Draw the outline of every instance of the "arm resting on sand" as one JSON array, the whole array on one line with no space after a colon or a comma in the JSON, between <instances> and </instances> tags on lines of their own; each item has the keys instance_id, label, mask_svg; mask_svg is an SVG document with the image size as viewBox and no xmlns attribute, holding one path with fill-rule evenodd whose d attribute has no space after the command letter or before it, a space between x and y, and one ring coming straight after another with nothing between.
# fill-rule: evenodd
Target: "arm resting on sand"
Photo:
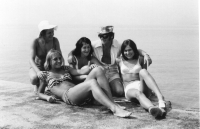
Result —
<instances>
[{"instance_id":1,"label":"arm resting on sand","mask_svg":"<svg viewBox=\"0 0 200 129\"><path fill-rule=\"evenodd\" d=\"M40 85L38 89L38 97L43 100L45 100L51 103L56 101L56 100L53 96L49 96L45 94L44 93L46 85L45 85L44 81L41 81L40 79Z\"/></svg>"}]
</instances>

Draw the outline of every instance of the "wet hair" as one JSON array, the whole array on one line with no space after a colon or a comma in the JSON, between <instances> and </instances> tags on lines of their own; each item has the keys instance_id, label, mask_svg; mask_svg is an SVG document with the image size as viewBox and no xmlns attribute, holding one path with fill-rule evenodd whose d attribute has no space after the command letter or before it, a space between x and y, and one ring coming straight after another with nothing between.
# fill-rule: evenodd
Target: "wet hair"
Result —
<instances>
[{"instance_id":1,"label":"wet hair","mask_svg":"<svg viewBox=\"0 0 200 129\"><path fill-rule=\"evenodd\" d=\"M83 46L84 45L83 42L87 44L89 44L90 48L91 48L90 51L90 52L87 58L90 60L92 56L93 50L94 52L92 45L91 46L91 41L87 38L85 37L80 38L78 41L77 41L75 50L73 51L73 55L77 56L81 56L81 49Z\"/></svg>"},{"instance_id":2,"label":"wet hair","mask_svg":"<svg viewBox=\"0 0 200 129\"><path fill-rule=\"evenodd\" d=\"M52 50L49 50L47 54L45 64L44 62L44 67L46 71L52 70L51 69L51 64L52 56L55 54L59 54L61 56L62 64L61 66L64 66L65 64L64 59L60 51L54 49L50 49Z\"/></svg>"},{"instance_id":3,"label":"wet hair","mask_svg":"<svg viewBox=\"0 0 200 129\"><path fill-rule=\"evenodd\" d=\"M138 59L139 57L139 53L136 45L135 42L130 39L125 40L122 44L121 47L121 49L122 56L125 60L129 60L128 59L124 54L124 51L127 46L130 46L134 52L134 57L133 55L132 59Z\"/></svg>"}]
</instances>

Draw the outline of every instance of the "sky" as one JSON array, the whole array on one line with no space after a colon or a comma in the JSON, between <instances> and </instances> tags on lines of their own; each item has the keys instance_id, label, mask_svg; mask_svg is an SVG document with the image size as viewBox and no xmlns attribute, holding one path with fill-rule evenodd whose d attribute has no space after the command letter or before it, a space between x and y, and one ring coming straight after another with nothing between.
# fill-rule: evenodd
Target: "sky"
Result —
<instances>
[{"instance_id":1,"label":"sky","mask_svg":"<svg viewBox=\"0 0 200 129\"><path fill-rule=\"evenodd\" d=\"M52 23L61 24L84 25L111 25L115 24L124 25L143 25L174 26L183 26L198 25L199 21L198 0L0 0L0 25L19 25L38 24L42 20L48 20Z\"/></svg>"}]
</instances>

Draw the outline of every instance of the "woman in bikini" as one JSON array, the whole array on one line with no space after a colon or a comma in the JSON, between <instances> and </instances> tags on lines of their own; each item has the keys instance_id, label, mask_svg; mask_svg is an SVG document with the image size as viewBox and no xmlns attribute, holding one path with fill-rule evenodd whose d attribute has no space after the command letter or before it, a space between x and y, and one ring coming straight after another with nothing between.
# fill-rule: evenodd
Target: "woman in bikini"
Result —
<instances>
[{"instance_id":1,"label":"woman in bikini","mask_svg":"<svg viewBox=\"0 0 200 129\"><path fill-rule=\"evenodd\" d=\"M47 88L57 97L62 100L66 103L70 105L77 106L79 106L83 104L89 99L92 97L100 103L110 109L113 113L115 115L119 117L128 117L132 114L129 112L120 108L117 104L110 100L109 98L103 91L99 85L96 79L95 74L92 70L91 72L89 67L86 68L81 70L77 70L70 67L64 67L64 60L62 55L60 51L54 50L50 50L47 55L45 64L46 76ZM55 98L54 97L45 95L44 92L45 86L41 84L38 90L40 99L46 100L50 102L54 102ZM88 75L85 81L77 85L73 84L72 81L71 75L82 75L84 74L88 74Z\"/></svg>"},{"instance_id":2,"label":"woman in bikini","mask_svg":"<svg viewBox=\"0 0 200 129\"><path fill-rule=\"evenodd\" d=\"M163 96L156 83L154 79L151 75L146 69L142 69L142 59L139 55L136 44L131 40L129 39L124 41L121 47L122 56L120 60L118 60L120 68L121 75L123 82L125 94L125 96L128 100L133 101L136 99L137 99L142 107L149 111L151 115L152 115L156 118L164 117L166 115L165 106L165 101ZM147 98L143 92L144 92L143 79L150 90L151 89L156 95L158 99L159 106L158 107L153 105L151 101Z\"/></svg>"},{"instance_id":3,"label":"woman in bikini","mask_svg":"<svg viewBox=\"0 0 200 129\"><path fill-rule=\"evenodd\" d=\"M108 80L107 79L104 72L104 68L103 68L98 60L93 56L92 57L93 49L91 43L91 42L88 38L84 37L83 37L79 39L76 44L76 48L74 49L73 53L75 60L76 61L72 64L69 65L72 67L78 70L87 68L89 65L94 74L95 72L96 74L96 79L100 86L111 100L114 101L112 97L111 89L110 89ZM73 79L76 84L83 82L87 78L88 74L87 72L86 74L82 75L77 75L73 76ZM126 107L122 107L120 108L124 108Z\"/></svg>"},{"instance_id":4,"label":"woman in bikini","mask_svg":"<svg viewBox=\"0 0 200 129\"><path fill-rule=\"evenodd\" d=\"M55 36L54 38L54 28L55 30L57 26L56 25L52 25L47 21L41 21L38 26L40 32L39 37L35 39L31 45L31 54L29 62L31 67L30 66L29 74L31 83L35 86L34 88L34 92L37 93L37 90L40 84L45 85L44 83L40 82L40 80L43 80L45 75L44 63L46 58L47 53L50 49L54 49L60 51L61 53L60 45L58 40Z\"/></svg>"}]
</instances>

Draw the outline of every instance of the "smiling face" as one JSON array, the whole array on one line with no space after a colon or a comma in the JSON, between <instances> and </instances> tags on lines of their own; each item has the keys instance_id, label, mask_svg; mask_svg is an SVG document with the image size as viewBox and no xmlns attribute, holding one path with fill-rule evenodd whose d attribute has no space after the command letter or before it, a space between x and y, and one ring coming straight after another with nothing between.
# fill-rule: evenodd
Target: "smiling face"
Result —
<instances>
[{"instance_id":1,"label":"smiling face","mask_svg":"<svg viewBox=\"0 0 200 129\"><path fill-rule=\"evenodd\" d=\"M61 68L62 64L62 56L58 53L56 53L52 55L51 62L51 67L55 69Z\"/></svg>"},{"instance_id":2,"label":"smiling face","mask_svg":"<svg viewBox=\"0 0 200 129\"><path fill-rule=\"evenodd\" d=\"M81 49L81 54L82 58L84 55L86 58L89 54L91 49L90 45L84 42L83 41L83 45Z\"/></svg>"},{"instance_id":3,"label":"smiling face","mask_svg":"<svg viewBox=\"0 0 200 129\"><path fill-rule=\"evenodd\" d=\"M48 29L47 31L46 29L45 39L48 40L53 40L54 33L54 29Z\"/></svg>"},{"instance_id":4,"label":"smiling face","mask_svg":"<svg viewBox=\"0 0 200 129\"><path fill-rule=\"evenodd\" d=\"M124 54L126 57L126 58L130 59L129 60L133 58L134 54L134 52L132 48L131 48L128 44L124 50Z\"/></svg>"}]
</instances>

